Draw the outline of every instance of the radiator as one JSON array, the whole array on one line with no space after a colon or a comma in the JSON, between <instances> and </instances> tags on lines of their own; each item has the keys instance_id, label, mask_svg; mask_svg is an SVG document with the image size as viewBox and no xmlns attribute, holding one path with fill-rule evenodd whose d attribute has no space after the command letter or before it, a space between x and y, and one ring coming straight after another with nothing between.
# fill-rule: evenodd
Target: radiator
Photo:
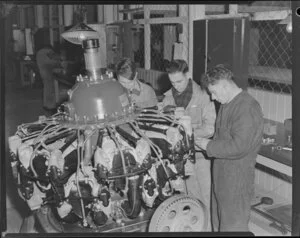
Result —
<instances>
[{"instance_id":1,"label":"radiator","mask_svg":"<svg viewBox=\"0 0 300 238\"><path fill-rule=\"evenodd\" d=\"M165 72L158 71L154 70L146 70L142 68L137 68L138 76L138 78L143 80L145 83L149 83L154 89L155 90L159 90L159 86L157 82L157 81Z\"/></svg>"}]
</instances>

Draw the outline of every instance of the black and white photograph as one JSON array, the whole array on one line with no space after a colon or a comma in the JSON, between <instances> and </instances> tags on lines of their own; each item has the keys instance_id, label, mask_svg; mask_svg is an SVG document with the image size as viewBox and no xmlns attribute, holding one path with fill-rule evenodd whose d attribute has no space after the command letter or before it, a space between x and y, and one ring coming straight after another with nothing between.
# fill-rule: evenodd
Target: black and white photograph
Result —
<instances>
[{"instance_id":1,"label":"black and white photograph","mask_svg":"<svg viewBox=\"0 0 300 238\"><path fill-rule=\"evenodd\" d=\"M299 236L299 185L296 181L296 155L300 154L295 145L298 128L292 116L300 114L296 108L296 81L300 74L300 68L295 65L300 58L300 46L296 42L295 32L300 36L300 1L257 1L143 2L139 2L64 1L1 1L1 161L1 231L3 237L67 235L92 236L107 234L122 236L132 232L145 236L219 236L223 235L262 236Z\"/></svg>"}]
</instances>

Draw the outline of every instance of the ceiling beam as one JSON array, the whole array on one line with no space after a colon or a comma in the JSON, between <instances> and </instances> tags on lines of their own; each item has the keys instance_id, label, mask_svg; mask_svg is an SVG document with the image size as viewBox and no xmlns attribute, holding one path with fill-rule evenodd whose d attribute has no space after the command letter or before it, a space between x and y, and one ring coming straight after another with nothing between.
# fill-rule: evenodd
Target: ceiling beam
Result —
<instances>
[{"instance_id":1,"label":"ceiling beam","mask_svg":"<svg viewBox=\"0 0 300 238\"><path fill-rule=\"evenodd\" d=\"M251 20L257 21L270 20L278 20L285 19L291 12L291 10L283 10L279 11L275 11L261 12L252 13L251 16Z\"/></svg>"}]
</instances>

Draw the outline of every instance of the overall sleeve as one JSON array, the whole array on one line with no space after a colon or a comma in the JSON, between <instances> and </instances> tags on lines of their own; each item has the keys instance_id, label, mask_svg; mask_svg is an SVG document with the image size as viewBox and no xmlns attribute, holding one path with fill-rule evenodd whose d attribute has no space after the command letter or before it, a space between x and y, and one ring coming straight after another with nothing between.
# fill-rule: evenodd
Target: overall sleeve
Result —
<instances>
[{"instance_id":1,"label":"overall sleeve","mask_svg":"<svg viewBox=\"0 0 300 238\"><path fill-rule=\"evenodd\" d=\"M203 98L201 100L201 106L202 108L200 117L201 115L202 119L201 117L202 124L194 128L194 134L195 138L200 137L205 138L209 138L213 136L215 129L215 125L216 115L215 106L213 102L212 102L207 94L205 94Z\"/></svg>"},{"instance_id":2,"label":"overall sleeve","mask_svg":"<svg viewBox=\"0 0 300 238\"><path fill-rule=\"evenodd\" d=\"M156 96L154 89L150 86L141 82L140 81L141 87L141 91L140 95L137 96L133 95L137 106L141 108L153 107L157 105L158 102Z\"/></svg>"},{"instance_id":3,"label":"overall sleeve","mask_svg":"<svg viewBox=\"0 0 300 238\"><path fill-rule=\"evenodd\" d=\"M45 54L47 56L44 59L45 62L43 63L56 66L60 65L60 56L53 51L51 50L47 50Z\"/></svg>"},{"instance_id":4,"label":"overall sleeve","mask_svg":"<svg viewBox=\"0 0 300 238\"><path fill-rule=\"evenodd\" d=\"M159 109L163 109L165 107L169 105L174 106L175 104L173 99L172 101L172 97L167 93L161 102L157 103Z\"/></svg>"},{"instance_id":5,"label":"overall sleeve","mask_svg":"<svg viewBox=\"0 0 300 238\"><path fill-rule=\"evenodd\" d=\"M263 118L262 114L261 109L258 103L241 104L238 109L232 118L232 127L230 132L231 138L227 139L216 139L209 142L207 146L207 156L223 159L237 159L242 158L249 153L253 149L253 145L261 143L261 139L263 126Z\"/></svg>"},{"instance_id":6,"label":"overall sleeve","mask_svg":"<svg viewBox=\"0 0 300 238\"><path fill-rule=\"evenodd\" d=\"M149 106L147 107L152 107L157 105L158 101L154 90L153 89L149 87L148 93L148 97L149 101L148 102Z\"/></svg>"}]
</instances>

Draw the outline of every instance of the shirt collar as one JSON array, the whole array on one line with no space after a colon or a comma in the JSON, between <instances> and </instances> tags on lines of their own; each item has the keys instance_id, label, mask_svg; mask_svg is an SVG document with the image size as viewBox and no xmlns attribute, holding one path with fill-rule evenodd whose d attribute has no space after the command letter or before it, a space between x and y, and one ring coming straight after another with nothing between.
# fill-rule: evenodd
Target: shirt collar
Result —
<instances>
[{"instance_id":1,"label":"shirt collar","mask_svg":"<svg viewBox=\"0 0 300 238\"><path fill-rule=\"evenodd\" d=\"M134 88L130 90L129 91L130 94L140 95L141 91L141 86L140 82L136 79L134 84Z\"/></svg>"}]
</instances>

